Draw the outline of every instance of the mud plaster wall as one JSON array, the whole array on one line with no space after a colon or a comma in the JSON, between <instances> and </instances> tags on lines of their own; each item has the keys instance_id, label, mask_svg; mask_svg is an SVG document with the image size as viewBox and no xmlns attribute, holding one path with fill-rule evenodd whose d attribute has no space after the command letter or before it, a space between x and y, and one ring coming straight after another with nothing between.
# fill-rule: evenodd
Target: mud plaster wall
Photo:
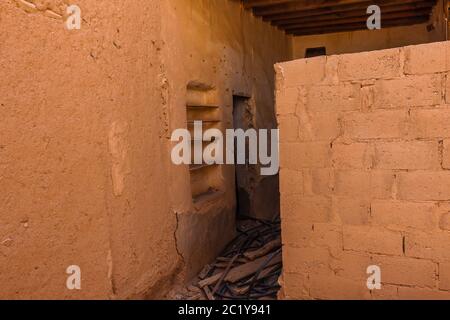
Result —
<instances>
[{"instance_id":1,"label":"mud plaster wall","mask_svg":"<svg viewBox=\"0 0 450 320\"><path fill-rule=\"evenodd\" d=\"M28 3L12 0L0 1L0 224L0 298L87 298L156 297L163 284L170 284L170 278L181 262L175 246L176 216L170 211L168 186L165 182L168 175L167 146L165 140L164 95L160 51L161 46L160 1L119 0L113 1L76 0L69 3L80 5L83 21L81 31L69 31L64 28L62 15L67 1L44 1L32 0ZM82 268L82 291L69 291L66 287L66 267L76 264Z\"/></svg>"},{"instance_id":2,"label":"mud plaster wall","mask_svg":"<svg viewBox=\"0 0 450 320\"><path fill-rule=\"evenodd\" d=\"M285 299L450 299L450 124L450 41L402 48L299 60L277 65L277 111L281 134L281 197L284 265L283 288ZM371 264L381 267L382 290L369 291L366 285L368 277L366 270Z\"/></svg>"},{"instance_id":3,"label":"mud plaster wall","mask_svg":"<svg viewBox=\"0 0 450 320\"><path fill-rule=\"evenodd\" d=\"M216 94L218 103L222 108L222 129L233 128L232 112L233 108L233 94L251 97L250 102L253 108L255 128L276 128L276 121L274 107L274 78L273 63L291 59L291 39L275 28L252 16L251 12L243 10L239 1L211 0L165 0L162 19L165 45L163 49L164 65L167 73L170 132L175 129L186 127L186 86L193 82L211 87ZM171 201L178 216L177 244L186 264L187 277L191 276L218 254L234 234L235 204L234 166L222 167L222 177L225 193L214 201L193 206L189 182L189 173L186 167L176 167L171 172ZM255 176L253 196L254 214L262 218L272 217L279 209L279 203L270 199L277 199L278 191L278 177L263 178Z\"/></svg>"},{"instance_id":4,"label":"mud plaster wall","mask_svg":"<svg viewBox=\"0 0 450 320\"><path fill-rule=\"evenodd\" d=\"M326 47L327 51L329 55L385 49L398 47L446 40L447 28L444 13L444 9L443 0L439 0L437 5L434 7L432 16L429 23L403 27L387 28L371 31L367 30L350 32L346 32L318 35L295 37L293 42L294 58L305 58L306 48ZM432 30L426 30L429 25L433 26Z\"/></svg>"}]
</instances>

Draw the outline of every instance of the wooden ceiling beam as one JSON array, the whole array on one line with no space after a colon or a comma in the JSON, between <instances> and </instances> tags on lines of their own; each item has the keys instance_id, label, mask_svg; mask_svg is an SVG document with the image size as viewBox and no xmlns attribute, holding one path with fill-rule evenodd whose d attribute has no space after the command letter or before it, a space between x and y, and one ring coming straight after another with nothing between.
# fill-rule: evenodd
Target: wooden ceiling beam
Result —
<instances>
[{"instance_id":1,"label":"wooden ceiling beam","mask_svg":"<svg viewBox=\"0 0 450 320\"><path fill-rule=\"evenodd\" d=\"M356 4L360 4L368 0L297 0L297 1L286 3L277 4L263 7L254 8L253 11L256 16L264 16L278 14L286 13L294 11L299 11L319 9L325 7L336 7L346 5ZM403 0L393 0L392 1L400 2Z\"/></svg>"},{"instance_id":2,"label":"wooden ceiling beam","mask_svg":"<svg viewBox=\"0 0 450 320\"><path fill-rule=\"evenodd\" d=\"M348 11L332 13L326 15L312 16L307 16L299 18L295 18L280 20L273 21L272 24L277 26L282 29L288 28L289 26L296 25L304 23L313 22L319 22L336 21L341 20L347 18L355 18L362 17L367 18L366 10L363 8L359 9ZM386 14L390 14L396 12L406 12L420 10L426 10L430 12L433 5L430 1L425 2L420 2L408 4L394 5L390 5L382 8L382 18L384 19Z\"/></svg>"},{"instance_id":3,"label":"wooden ceiling beam","mask_svg":"<svg viewBox=\"0 0 450 320\"><path fill-rule=\"evenodd\" d=\"M368 6L375 2L368 0L364 1L359 3L347 5L337 6L325 6L317 9L307 10L298 10L287 12L262 16L265 21L275 21L293 18L322 15L349 11L354 10L367 10ZM378 0L377 4L382 8L393 5L427 2L435 5L438 0Z\"/></svg>"},{"instance_id":4,"label":"wooden ceiling beam","mask_svg":"<svg viewBox=\"0 0 450 320\"><path fill-rule=\"evenodd\" d=\"M307 28L303 28L295 30L291 30L286 33L296 36L301 36L321 34L333 33L353 31L362 30L367 28L366 23L365 22L361 23L356 23L345 25L331 26L321 27ZM426 23L429 19L429 15L421 16L384 21L383 26L386 27L390 27L405 26ZM376 30L372 32L377 32Z\"/></svg>"},{"instance_id":5,"label":"wooden ceiling beam","mask_svg":"<svg viewBox=\"0 0 450 320\"><path fill-rule=\"evenodd\" d=\"M333 19L325 21L316 21L304 22L285 26L282 28L288 32L292 30L305 29L307 28L318 27L338 26L356 23L364 23L366 28L367 16L358 16L349 18L346 17L338 19ZM388 13L383 14L382 25L383 27L383 22L388 21L399 19L421 16L425 16L430 14L429 9L423 7L423 9L411 11L399 11Z\"/></svg>"},{"instance_id":6,"label":"wooden ceiling beam","mask_svg":"<svg viewBox=\"0 0 450 320\"><path fill-rule=\"evenodd\" d=\"M409 25L426 22L429 18L433 8L436 4L438 0L241 0L244 8L251 10L255 16L258 16L290 34L298 35L311 34L315 33L320 34L324 33L359 30L367 28L366 23L368 18L367 9L370 5L376 4L380 6L382 11L382 27L387 27L403 25Z\"/></svg>"}]
</instances>

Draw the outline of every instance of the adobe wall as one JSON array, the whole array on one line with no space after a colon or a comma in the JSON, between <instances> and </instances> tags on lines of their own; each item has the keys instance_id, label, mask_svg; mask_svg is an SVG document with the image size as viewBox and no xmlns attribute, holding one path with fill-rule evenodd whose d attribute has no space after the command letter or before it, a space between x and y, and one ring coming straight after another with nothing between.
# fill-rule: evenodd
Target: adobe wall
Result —
<instances>
[{"instance_id":1,"label":"adobe wall","mask_svg":"<svg viewBox=\"0 0 450 320\"><path fill-rule=\"evenodd\" d=\"M187 279L217 254L234 234L235 204L233 168L224 169L222 177L226 192L219 199L198 208L192 202L188 167L175 167L170 160L172 130L186 127L186 86L197 81L214 87L224 111L224 128L232 126L232 94L248 95L255 110L255 126L268 128L275 127L273 63L291 58L291 39L242 9L239 3L226 0L207 1L191 0L149 1L119 0L114 3L84 0L73 1L81 8L83 20L81 30L68 31L64 27L64 13L68 2L64 0L5 0L0 3L0 29L9 31L0 33L0 108L2 116L0 126L0 298L89 298L158 298L164 295L181 272L182 280ZM81 266L82 291L68 291L66 268L71 265ZM267 194L266 184L270 192L277 192L277 176L274 182L257 184L255 203ZM271 212L278 210L278 203L272 202L262 207Z\"/></svg>"},{"instance_id":2,"label":"adobe wall","mask_svg":"<svg viewBox=\"0 0 450 320\"><path fill-rule=\"evenodd\" d=\"M277 124L274 108L274 76L273 65L277 62L290 60L292 56L291 39L278 29L253 16L251 12L243 9L240 1L218 0L165 0L162 20L165 45L163 49L163 66L167 74L169 132L187 126L186 108L189 85L208 87L213 93L220 108L221 130L233 128L233 95L249 97L252 116L252 125L256 128L276 128ZM174 167L171 171L171 201L178 218L177 244L186 264L186 279L195 274L207 263L211 262L235 234L236 201L235 174L233 166L224 166L220 169L223 194L209 201L194 204L192 198L188 166ZM279 212L278 193L278 176L270 177L262 177L258 174L251 177L254 183L250 186L253 211L248 214L261 218L271 218Z\"/></svg>"},{"instance_id":3,"label":"adobe wall","mask_svg":"<svg viewBox=\"0 0 450 320\"><path fill-rule=\"evenodd\" d=\"M281 196L284 267L283 284L284 298L292 299L450 299L450 107L450 41L402 48L299 60L277 65L277 111L281 137ZM381 268L382 290L369 291L366 284L368 278L367 267L375 264Z\"/></svg>"},{"instance_id":4,"label":"adobe wall","mask_svg":"<svg viewBox=\"0 0 450 320\"><path fill-rule=\"evenodd\" d=\"M72 2L81 7L83 20L81 30L66 31L61 15L65 10L67 1L7 0L0 2L0 112L0 298L52 298L63 299L96 298L157 297L181 265L175 242L176 218L170 209L168 185L164 183L168 174L168 145L161 137L164 131L164 120L160 62L161 32L159 1L117 0L113 5L108 1L77 0ZM82 291L69 291L66 287L66 268L71 265L81 266Z\"/></svg>"},{"instance_id":5,"label":"adobe wall","mask_svg":"<svg viewBox=\"0 0 450 320\"><path fill-rule=\"evenodd\" d=\"M334 33L319 35L304 36L294 37L293 43L294 57L295 59L305 58L306 48L326 47L328 55L351 53L385 49L427 43L446 40L447 30L446 22L443 8L444 8L443 0L438 0L429 23L415 25L390 28L384 28L372 31L368 30Z\"/></svg>"}]
</instances>

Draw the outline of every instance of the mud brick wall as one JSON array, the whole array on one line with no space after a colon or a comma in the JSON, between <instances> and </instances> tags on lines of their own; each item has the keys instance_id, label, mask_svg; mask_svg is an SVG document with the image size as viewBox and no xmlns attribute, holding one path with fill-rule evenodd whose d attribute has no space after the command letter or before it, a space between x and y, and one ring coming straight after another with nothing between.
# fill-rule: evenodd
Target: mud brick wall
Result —
<instances>
[{"instance_id":1,"label":"mud brick wall","mask_svg":"<svg viewBox=\"0 0 450 320\"><path fill-rule=\"evenodd\" d=\"M284 253L283 298L291 299L450 299L450 46L449 42L443 42L388 50L298 60L276 65L277 79L277 112L281 138L281 203ZM372 265L380 266L382 274L382 289L370 291L367 287L367 268Z\"/></svg>"}]
</instances>

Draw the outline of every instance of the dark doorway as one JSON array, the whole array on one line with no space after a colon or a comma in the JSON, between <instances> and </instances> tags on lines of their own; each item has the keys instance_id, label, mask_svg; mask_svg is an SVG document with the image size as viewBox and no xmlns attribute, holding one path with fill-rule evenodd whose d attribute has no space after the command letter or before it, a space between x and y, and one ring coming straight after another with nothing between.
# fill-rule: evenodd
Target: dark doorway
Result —
<instances>
[{"instance_id":1,"label":"dark doorway","mask_svg":"<svg viewBox=\"0 0 450 320\"><path fill-rule=\"evenodd\" d=\"M255 182L252 171L254 171L254 166L248 163L248 153L246 159L246 165L236 165L236 193L237 207L236 211L238 217L247 217L250 215L251 205L251 195L253 191ZM250 102L250 98L242 96L233 96L233 121L234 129L242 129L245 131L254 127L253 122L253 115ZM235 152L235 160L236 158L236 150Z\"/></svg>"},{"instance_id":2,"label":"dark doorway","mask_svg":"<svg viewBox=\"0 0 450 320\"><path fill-rule=\"evenodd\" d=\"M325 47L319 47L315 48L308 48L306 49L305 58L310 58L314 57L323 56L327 55L327 52Z\"/></svg>"}]
</instances>

